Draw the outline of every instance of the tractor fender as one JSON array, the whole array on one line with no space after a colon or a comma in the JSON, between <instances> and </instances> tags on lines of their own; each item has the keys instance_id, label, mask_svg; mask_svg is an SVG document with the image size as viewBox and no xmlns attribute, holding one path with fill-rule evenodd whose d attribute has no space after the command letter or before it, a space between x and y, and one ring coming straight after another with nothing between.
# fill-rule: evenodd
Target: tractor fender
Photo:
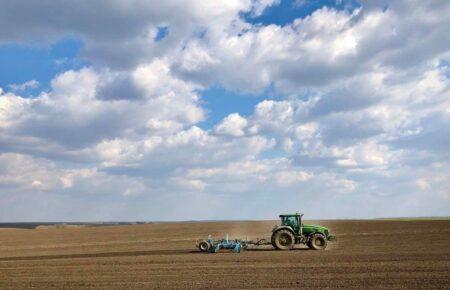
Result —
<instances>
[{"instance_id":1,"label":"tractor fender","mask_svg":"<svg viewBox=\"0 0 450 290\"><path fill-rule=\"evenodd\" d=\"M292 228L288 226L280 226L275 228L274 228L272 232L272 236L273 235L280 230L286 230L290 231L294 236L295 234Z\"/></svg>"}]
</instances>

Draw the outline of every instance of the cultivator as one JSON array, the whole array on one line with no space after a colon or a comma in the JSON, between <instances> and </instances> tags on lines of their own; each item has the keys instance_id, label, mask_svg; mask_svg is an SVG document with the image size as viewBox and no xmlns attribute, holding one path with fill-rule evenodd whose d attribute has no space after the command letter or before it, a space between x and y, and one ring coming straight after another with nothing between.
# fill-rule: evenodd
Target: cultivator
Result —
<instances>
[{"instance_id":1,"label":"cultivator","mask_svg":"<svg viewBox=\"0 0 450 290\"><path fill-rule=\"evenodd\" d=\"M221 249L226 249L233 250L234 253L239 253L243 250L248 249L249 246L255 246L270 245L271 243L266 239L244 240L240 239L236 239L230 240L227 234L224 239L215 240L209 235L207 239L200 241L197 240L196 245L202 252L217 253Z\"/></svg>"},{"instance_id":2,"label":"cultivator","mask_svg":"<svg viewBox=\"0 0 450 290\"><path fill-rule=\"evenodd\" d=\"M259 238L252 240L243 240L239 239L229 240L228 235L223 239L215 240L210 236L206 239L201 241L197 241L196 246L203 252L215 253L222 249L230 249L237 253L241 252L241 250L246 249L250 246L261 246L270 245L279 250L288 250L293 249L296 245L303 244L314 250L322 250L326 248L328 242L337 239L331 235L328 229L322 226L306 225L302 223L302 218L303 214L295 213L297 214L280 214L281 224L274 227L270 239L264 238Z\"/></svg>"}]
</instances>

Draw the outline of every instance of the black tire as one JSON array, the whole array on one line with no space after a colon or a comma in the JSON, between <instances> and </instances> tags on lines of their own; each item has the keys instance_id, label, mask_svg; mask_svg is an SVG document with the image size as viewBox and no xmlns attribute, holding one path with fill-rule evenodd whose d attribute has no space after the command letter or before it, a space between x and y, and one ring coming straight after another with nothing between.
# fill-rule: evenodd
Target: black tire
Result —
<instances>
[{"instance_id":1,"label":"black tire","mask_svg":"<svg viewBox=\"0 0 450 290\"><path fill-rule=\"evenodd\" d=\"M294 236L290 231L286 230L279 230L273 234L274 245L276 249L281 250L287 250L291 249L294 245L295 244L295 240Z\"/></svg>"},{"instance_id":2,"label":"black tire","mask_svg":"<svg viewBox=\"0 0 450 290\"><path fill-rule=\"evenodd\" d=\"M324 250L327 246L327 240L325 236L321 234L313 234L311 237L309 243L308 241L308 245L311 249L316 250Z\"/></svg>"},{"instance_id":3,"label":"black tire","mask_svg":"<svg viewBox=\"0 0 450 290\"><path fill-rule=\"evenodd\" d=\"M208 242L204 241L202 241L199 245L199 247L200 251L204 252L208 252L210 248L210 244Z\"/></svg>"},{"instance_id":4,"label":"black tire","mask_svg":"<svg viewBox=\"0 0 450 290\"><path fill-rule=\"evenodd\" d=\"M277 233L273 233L271 237L271 243L274 248L276 248L275 240L276 234Z\"/></svg>"}]
</instances>

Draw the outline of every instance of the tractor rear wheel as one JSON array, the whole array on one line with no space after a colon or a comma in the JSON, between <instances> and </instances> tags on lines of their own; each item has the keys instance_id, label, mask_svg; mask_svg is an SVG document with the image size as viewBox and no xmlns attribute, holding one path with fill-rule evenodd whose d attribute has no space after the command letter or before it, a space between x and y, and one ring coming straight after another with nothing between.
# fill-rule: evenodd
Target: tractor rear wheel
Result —
<instances>
[{"instance_id":1,"label":"tractor rear wheel","mask_svg":"<svg viewBox=\"0 0 450 290\"><path fill-rule=\"evenodd\" d=\"M321 234L314 234L310 239L309 243L308 241L308 245L311 249L318 250L323 250L326 248L327 244L327 240L325 236Z\"/></svg>"},{"instance_id":2,"label":"tractor rear wheel","mask_svg":"<svg viewBox=\"0 0 450 290\"><path fill-rule=\"evenodd\" d=\"M295 242L295 240L294 236L290 231L286 230L279 230L273 234L273 239L275 246L276 249L281 250L288 250L292 248Z\"/></svg>"},{"instance_id":3,"label":"tractor rear wheel","mask_svg":"<svg viewBox=\"0 0 450 290\"><path fill-rule=\"evenodd\" d=\"M276 236L276 235L274 232L271 237L271 243L274 248L276 248L275 240Z\"/></svg>"},{"instance_id":4,"label":"tractor rear wheel","mask_svg":"<svg viewBox=\"0 0 450 290\"><path fill-rule=\"evenodd\" d=\"M203 252L208 252L210 248L210 244L206 241L202 241L199 245L199 249Z\"/></svg>"}]
</instances>

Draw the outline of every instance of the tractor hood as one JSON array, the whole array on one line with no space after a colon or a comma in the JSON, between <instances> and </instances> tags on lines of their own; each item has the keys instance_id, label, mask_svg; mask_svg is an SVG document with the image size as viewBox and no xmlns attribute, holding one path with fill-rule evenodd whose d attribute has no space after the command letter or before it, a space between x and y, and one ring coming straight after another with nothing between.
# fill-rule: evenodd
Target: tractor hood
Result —
<instances>
[{"instance_id":1,"label":"tractor hood","mask_svg":"<svg viewBox=\"0 0 450 290\"><path fill-rule=\"evenodd\" d=\"M308 234L316 232L319 232L324 234L327 236L329 232L328 228L322 226L312 225L303 224L302 227L303 234Z\"/></svg>"}]
</instances>

